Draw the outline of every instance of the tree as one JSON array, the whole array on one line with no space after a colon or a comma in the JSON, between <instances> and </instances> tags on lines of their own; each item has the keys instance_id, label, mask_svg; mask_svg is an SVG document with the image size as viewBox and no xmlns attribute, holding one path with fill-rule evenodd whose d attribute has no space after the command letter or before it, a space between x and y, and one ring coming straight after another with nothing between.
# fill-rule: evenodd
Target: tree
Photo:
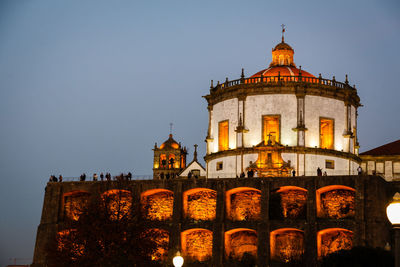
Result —
<instances>
[{"instance_id":1,"label":"tree","mask_svg":"<svg viewBox=\"0 0 400 267\"><path fill-rule=\"evenodd\" d=\"M168 241L160 237L159 232L148 224L144 225L132 211L132 198L129 191L123 190L110 190L111 193L101 194L94 196L80 212L79 219L75 221L71 220L64 223L64 230L59 231L48 244L48 266L97 266L101 267L136 266L158 266L157 262L151 259L157 258L157 254L161 258L160 251L168 249Z\"/></svg>"},{"instance_id":2,"label":"tree","mask_svg":"<svg viewBox=\"0 0 400 267\"><path fill-rule=\"evenodd\" d=\"M335 253L329 255L322 259L321 263L321 267L370 267L382 266L389 267L394 266L394 259L392 254L388 251L379 248L361 247L355 247L350 250L341 250Z\"/></svg>"}]
</instances>

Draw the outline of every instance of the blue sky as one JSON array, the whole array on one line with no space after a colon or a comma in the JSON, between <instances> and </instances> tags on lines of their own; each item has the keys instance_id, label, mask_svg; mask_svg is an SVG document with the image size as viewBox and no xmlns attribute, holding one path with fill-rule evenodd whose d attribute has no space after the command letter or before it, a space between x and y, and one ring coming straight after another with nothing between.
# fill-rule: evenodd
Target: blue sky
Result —
<instances>
[{"instance_id":1,"label":"blue sky","mask_svg":"<svg viewBox=\"0 0 400 267\"><path fill-rule=\"evenodd\" d=\"M208 93L210 80L238 79L242 67L248 76L266 67L271 59L271 50L280 40L281 23L287 24L285 40L295 49L295 63L312 74L330 78L334 75L341 82L348 73L351 84L356 84L363 106L359 111L359 139L362 151L399 139L400 134L399 104L400 94L399 81L400 5L398 1L150 1L55 1L1 0L0 8L0 170L2 185L0 189L0 267L10 263L9 258L32 258L37 227L40 221L44 190L49 175L78 176L82 173L109 171L114 174L131 171L135 174L151 174L152 150L155 142L161 143L168 138L170 121L174 123L173 136L193 151L193 144L199 144L199 155L204 155L208 116L205 100L200 97Z\"/></svg>"}]
</instances>

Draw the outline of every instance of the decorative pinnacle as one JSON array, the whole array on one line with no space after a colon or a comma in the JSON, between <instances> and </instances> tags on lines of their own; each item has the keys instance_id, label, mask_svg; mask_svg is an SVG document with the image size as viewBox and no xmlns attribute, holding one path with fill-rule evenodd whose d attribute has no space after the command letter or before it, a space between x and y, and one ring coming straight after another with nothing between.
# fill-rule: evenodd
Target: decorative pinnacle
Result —
<instances>
[{"instance_id":1,"label":"decorative pinnacle","mask_svg":"<svg viewBox=\"0 0 400 267\"><path fill-rule=\"evenodd\" d=\"M193 156L193 161L197 161L197 149L198 145L196 144L195 143L194 148L195 148Z\"/></svg>"},{"instance_id":2,"label":"decorative pinnacle","mask_svg":"<svg viewBox=\"0 0 400 267\"><path fill-rule=\"evenodd\" d=\"M244 68L242 68L241 73L241 78L242 78L246 77L244 75Z\"/></svg>"},{"instance_id":3,"label":"decorative pinnacle","mask_svg":"<svg viewBox=\"0 0 400 267\"><path fill-rule=\"evenodd\" d=\"M348 75L346 73L345 78L345 83L348 84L349 83L348 80Z\"/></svg>"},{"instance_id":4,"label":"decorative pinnacle","mask_svg":"<svg viewBox=\"0 0 400 267\"><path fill-rule=\"evenodd\" d=\"M282 30L282 43L284 43L284 38L285 26L287 25L281 24Z\"/></svg>"},{"instance_id":5,"label":"decorative pinnacle","mask_svg":"<svg viewBox=\"0 0 400 267\"><path fill-rule=\"evenodd\" d=\"M213 80L211 80L211 83L210 88L213 88Z\"/></svg>"}]
</instances>

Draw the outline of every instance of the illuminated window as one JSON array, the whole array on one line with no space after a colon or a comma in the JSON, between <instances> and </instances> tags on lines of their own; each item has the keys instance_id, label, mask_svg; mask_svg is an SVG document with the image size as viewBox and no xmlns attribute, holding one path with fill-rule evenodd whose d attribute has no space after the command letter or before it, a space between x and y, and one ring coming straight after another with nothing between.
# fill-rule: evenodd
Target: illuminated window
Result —
<instances>
[{"instance_id":1,"label":"illuminated window","mask_svg":"<svg viewBox=\"0 0 400 267\"><path fill-rule=\"evenodd\" d=\"M227 120L219 122L218 131L219 131L218 140L219 144L218 142L219 151L228 150L229 148L229 122L230 121Z\"/></svg>"},{"instance_id":2,"label":"illuminated window","mask_svg":"<svg viewBox=\"0 0 400 267\"><path fill-rule=\"evenodd\" d=\"M320 118L320 147L326 149L333 149L334 145L334 120L332 119Z\"/></svg>"},{"instance_id":3,"label":"illuminated window","mask_svg":"<svg viewBox=\"0 0 400 267\"><path fill-rule=\"evenodd\" d=\"M278 115L267 115L262 117L263 123L263 140L267 145L267 143L269 139L273 142L271 143L279 142L280 140L280 116Z\"/></svg>"},{"instance_id":4,"label":"illuminated window","mask_svg":"<svg viewBox=\"0 0 400 267\"><path fill-rule=\"evenodd\" d=\"M334 162L335 164L334 160L326 160L325 167L327 169L334 169L335 165Z\"/></svg>"},{"instance_id":5,"label":"illuminated window","mask_svg":"<svg viewBox=\"0 0 400 267\"><path fill-rule=\"evenodd\" d=\"M216 170L218 171L223 169L223 162L217 162L216 166Z\"/></svg>"}]
</instances>

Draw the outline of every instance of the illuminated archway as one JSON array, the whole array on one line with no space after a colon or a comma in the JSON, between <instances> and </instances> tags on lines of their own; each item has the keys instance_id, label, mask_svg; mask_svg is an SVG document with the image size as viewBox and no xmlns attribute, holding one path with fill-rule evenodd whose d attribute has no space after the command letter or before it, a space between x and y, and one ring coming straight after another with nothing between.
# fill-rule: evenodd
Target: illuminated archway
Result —
<instances>
[{"instance_id":1,"label":"illuminated archway","mask_svg":"<svg viewBox=\"0 0 400 267\"><path fill-rule=\"evenodd\" d=\"M257 258L257 233L255 230L244 228L236 228L238 229L233 229L229 231L225 232L225 251L227 259L241 260L241 259L245 253L249 254Z\"/></svg>"},{"instance_id":2,"label":"illuminated archway","mask_svg":"<svg viewBox=\"0 0 400 267\"><path fill-rule=\"evenodd\" d=\"M341 185L332 185L321 188L316 191L317 216L321 218L330 218L339 219L349 217L353 217L355 213L355 191L353 188Z\"/></svg>"},{"instance_id":3,"label":"illuminated archway","mask_svg":"<svg viewBox=\"0 0 400 267\"><path fill-rule=\"evenodd\" d=\"M141 195L141 204L142 216L146 219L150 220L161 221L168 220L172 218L173 210L173 203L174 199L173 192L169 190L163 189L153 189L143 192Z\"/></svg>"},{"instance_id":4,"label":"illuminated archway","mask_svg":"<svg viewBox=\"0 0 400 267\"><path fill-rule=\"evenodd\" d=\"M350 250L353 245L353 232L349 230L341 228L328 228L318 232L317 236L318 256L319 258L324 257L334 252L341 250Z\"/></svg>"},{"instance_id":5,"label":"illuminated archway","mask_svg":"<svg viewBox=\"0 0 400 267\"><path fill-rule=\"evenodd\" d=\"M307 198L307 190L303 188L294 186L284 186L279 188L275 193L271 194L270 205L270 213L271 217L278 217L273 219L284 218L294 219L298 218L305 217Z\"/></svg>"},{"instance_id":6,"label":"illuminated archway","mask_svg":"<svg viewBox=\"0 0 400 267\"><path fill-rule=\"evenodd\" d=\"M168 255L169 237L169 233L167 230L156 228L150 228L152 229L148 229L144 232L144 236L152 238L155 242L157 247L151 255L151 259L155 261L165 260L166 259Z\"/></svg>"},{"instance_id":7,"label":"illuminated archway","mask_svg":"<svg viewBox=\"0 0 400 267\"><path fill-rule=\"evenodd\" d=\"M261 217L261 191L257 189L248 187L238 187L230 190L226 192L226 205L227 217L231 220L235 221L254 220L259 220Z\"/></svg>"},{"instance_id":8,"label":"illuminated archway","mask_svg":"<svg viewBox=\"0 0 400 267\"><path fill-rule=\"evenodd\" d=\"M284 262L288 262L294 260L299 260L303 257L305 247L304 236L304 232L300 230L293 228L281 228L283 229L278 229L270 233L270 245L271 259Z\"/></svg>"},{"instance_id":9,"label":"illuminated archway","mask_svg":"<svg viewBox=\"0 0 400 267\"><path fill-rule=\"evenodd\" d=\"M183 196L183 200L184 214L186 218L197 220L214 220L216 216L216 207L217 191L205 188L195 188L184 192Z\"/></svg>"},{"instance_id":10,"label":"illuminated archway","mask_svg":"<svg viewBox=\"0 0 400 267\"><path fill-rule=\"evenodd\" d=\"M184 256L192 260L197 261L204 261L209 260L212 256L212 251L213 235L211 231L206 229L196 228L194 229L190 229L183 232L181 234L182 252Z\"/></svg>"},{"instance_id":11,"label":"illuminated archway","mask_svg":"<svg viewBox=\"0 0 400 267\"><path fill-rule=\"evenodd\" d=\"M85 191L72 191L64 194L63 197L64 214L66 218L76 221L78 220L80 216L87 206L90 195L91 194Z\"/></svg>"},{"instance_id":12,"label":"illuminated archway","mask_svg":"<svg viewBox=\"0 0 400 267\"><path fill-rule=\"evenodd\" d=\"M113 189L107 191L102 194L102 198L106 205L111 220L119 220L125 217L131 216L132 202L132 196L131 192L127 190L117 189Z\"/></svg>"}]
</instances>

